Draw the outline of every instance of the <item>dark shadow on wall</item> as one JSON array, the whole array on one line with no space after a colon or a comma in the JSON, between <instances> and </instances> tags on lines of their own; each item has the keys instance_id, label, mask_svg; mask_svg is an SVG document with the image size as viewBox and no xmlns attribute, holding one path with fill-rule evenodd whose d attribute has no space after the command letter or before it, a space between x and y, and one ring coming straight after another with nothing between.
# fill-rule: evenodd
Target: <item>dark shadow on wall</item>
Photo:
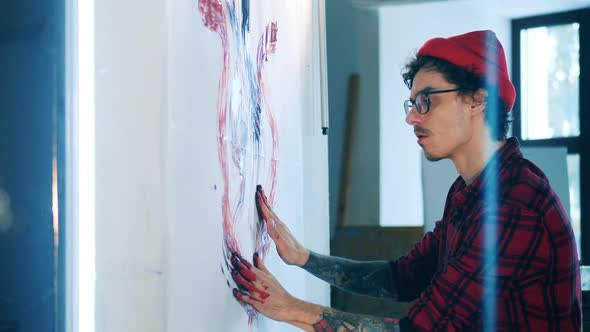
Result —
<instances>
[{"instance_id":1,"label":"dark shadow on wall","mask_svg":"<svg viewBox=\"0 0 590 332\"><path fill-rule=\"evenodd\" d=\"M58 284L58 228L53 209L53 162L57 149L57 117L60 95L64 94L61 86L63 62L63 4L55 0L40 1L26 0L0 0L0 262L2 269L0 275L0 331L37 332L56 331L58 327L58 309L61 299Z\"/></svg>"},{"instance_id":2,"label":"dark shadow on wall","mask_svg":"<svg viewBox=\"0 0 590 332\"><path fill-rule=\"evenodd\" d=\"M373 260L393 260L405 254L418 242L423 238L423 227L390 227L368 226L346 226L348 227L337 228L334 234L334 238L331 243L331 255L364 261ZM405 317L410 303L399 302L356 295L332 287L331 296L331 302L333 308L347 312L366 314L378 317L399 318Z\"/></svg>"}]
</instances>

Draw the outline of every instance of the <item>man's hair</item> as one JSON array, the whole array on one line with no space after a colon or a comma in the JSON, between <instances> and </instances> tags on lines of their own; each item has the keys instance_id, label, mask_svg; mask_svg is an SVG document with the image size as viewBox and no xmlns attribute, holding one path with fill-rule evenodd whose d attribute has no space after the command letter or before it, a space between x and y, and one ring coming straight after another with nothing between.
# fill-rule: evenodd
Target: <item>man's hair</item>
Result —
<instances>
[{"instance_id":1,"label":"man's hair","mask_svg":"<svg viewBox=\"0 0 590 332\"><path fill-rule=\"evenodd\" d=\"M505 139L511 122L510 111L498 94L498 88L494 86L486 85L485 78L481 77L466 69L440 58L429 56L414 56L406 65L402 71L403 81L410 90L413 85L413 81L415 76L420 69L433 70L440 72L447 81L455 85L460 89L459 93L464 96L473 96L478 89L485 89L488 93L487 104L485 112L485 120L490 126L492 137L496 140L500 140Z\"/></svg>"}]
</instances>

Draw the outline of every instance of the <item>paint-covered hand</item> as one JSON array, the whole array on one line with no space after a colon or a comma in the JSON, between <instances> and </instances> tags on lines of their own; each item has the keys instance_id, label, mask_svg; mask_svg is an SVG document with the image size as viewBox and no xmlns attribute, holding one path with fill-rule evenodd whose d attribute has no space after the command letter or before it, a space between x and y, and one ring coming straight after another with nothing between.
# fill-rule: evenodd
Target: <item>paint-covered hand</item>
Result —
<instances>
[{"instance_id":1,"label":"paint-covered hand","mask_svg":"<svg viewBox=\"0 0 590 332\"><path fill-rule=\"evenodd\" d=\"M238 287L233 290L234 297L241 303L250 305L257 311L269 318L279 321L288 321L292 319L294 309L300 301L289 294L268 270L259 258L258 254L254 254L254 266L240 256L233 255L231 260L233 268L232 275L233 279Z\"/></svg>"},{"instance_id":2,"label":"paint-covered hand","mask_svg":"<svg viewBox=\"0 0 590 332\"><path fill-rule=\"evenodd\" d=\"M291 265L303 266L308 260L310 253L293 235L285 224L277 216L272 209L263 190L262 186L258 185L256 193L256 204L258 211L259 217L265 221L267 226L268 232L275 244L277 252L284 262Z\"/></svg>"}]
</instances>

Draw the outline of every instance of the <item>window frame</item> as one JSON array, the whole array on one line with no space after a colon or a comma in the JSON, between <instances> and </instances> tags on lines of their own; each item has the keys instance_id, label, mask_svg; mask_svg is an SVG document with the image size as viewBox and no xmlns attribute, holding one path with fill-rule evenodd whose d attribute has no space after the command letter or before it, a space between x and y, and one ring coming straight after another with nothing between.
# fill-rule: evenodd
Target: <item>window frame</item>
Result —
<instances>
[{"instance_id":1,"label":"window frame","mask_svg":"<svg viewBox=\"0 0 590 332\"><path fill-rule=\"evenodd\" d=\"M571 11L520 18L511 20L511 27L512 47L511 51L512 59L512 78L516 91L516 99L513 111L513 121L512 128L514 136L518 137L523 146L549 147L554 146L566 146L568 154L580 154L580 207L581 211L580 230L580 243L576 244L580 247L582 264L590 265L590 174L585 174L584 170L590 169L590 94L583 91L590 91L590 7ZM579 23L579 38L580 48L579 59L580 65L579 92L579 109L580 135L576 137L564 137L547 139L529 140L522 139L521 130L521 102L520 98L521 92L521 79L520 75L521 67L520 59L521 51L520 46L521 40L520 36L521 30L538 27L561 25L570 23Z\"/></svg>"}]
</instances>

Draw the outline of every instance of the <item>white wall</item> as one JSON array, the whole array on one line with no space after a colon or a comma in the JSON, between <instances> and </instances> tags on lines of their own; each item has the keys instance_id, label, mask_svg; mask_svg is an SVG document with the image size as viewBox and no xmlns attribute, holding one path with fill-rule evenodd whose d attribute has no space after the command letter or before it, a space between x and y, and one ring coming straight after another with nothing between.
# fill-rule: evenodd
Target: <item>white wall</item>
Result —
<instances>
[{"instance_id":1,"label":"white wall","mask_svg":"<svg viewBox=\"0 0 590 332\"><path fill-rule=\"evenodd\" d=\"M360 99L357 129L355 140L352 170L349 221L349 225L378 225L380 221L379 213L380 209L379 172L379 153L380 149L379 130L380 117L379 94L379 16L377 11L361 11L357 18L358 31L357 32L358 44L356 48L358 65L360 76Z\"/></svg>"},{"instance_id":2,"label":"white wall","mask_svg":"<svg viewBox=\"0 0 590 332\"><path fill-rule=\"evenodd\" d=\"M248 329L243 309L233 298L220 269L222 240L220 191L219 168L217 157L216 102L220 70L221 48L218 36L203 26L196 0L157 0L152 2L104 0L96 4L96 221L96 331L122 332L133 331L242 331ZM276 112L281 142L276 210L304 244L316 251L329 254L327 140L320 132L318 56L311 23L316 1L277 1L253 2L251 21L254 45L265 23L275 19L279 26L278 48L265 65L267 101ZM329 287L308 276L300 269L283 265L272 246L266 263L288 290L298 297L325 305L329 305ZM296 329L260 318L255 324L253 331L288 331Z\"/></svg>"},{"instance_id":3,"label":"white wall","mask_svg":"<svg viewBox=\"0 0 590 332\"><path fill-rule=\"evenodd\" d=\"M351 193L349 203L347 224L352 225L379 225L379 219L379 58L379 19L377 10L365 10L355 7L347 0L326 0L327 8L327 32L330 117L329 151L330 185L330 210L332 231L334 229L338 215L337 210L340 191L340 179L346 123L348 80L350 75L356 73L360 74L359 112L357 116L350 185Z\"/></svg>"},{"instance_id":4,"label":"white wall","mask_svg":"<svg viewBox=\"0 0 590 332\"><path fill-rule=\"evenodd\" d=\"M446 197L451 185L458 178L458 173L453 163L447 159L436 162L429 162L422 153L420 158L422 167L421 175L424 186L423 194L424 210L424 229L427 231L434 229L435 223L442 218Z\"/></svg>"},{"instance_id":5,"label":"white wall","mask_svg":"<svg viewBox=\"0 0 590 332\"><path fill-rule=\"evenodd\" d=\"M303 148L302 159L304 245L315 252L330 255L330 233L329 184L328 149L328 138L320 133L321 121L321 109L320 66L319 50L320 44L318 7L316 1L312 1L312 24L311 31L313 48L310 52L306 52L306 63L310 63L310 78L313 83L306 91L304 98L307 102L307 111L302 112L302 144ZM326 306L330 306L330 287L324 282L306 272L305 277L305 296L308 301Z\"/></svg>"},{"instance_id":6,"label":"white wall","mask_svg":"<svg viewBox=\"0 0 590 332\"><path fill-rule=\"evenodd\" d=\"M134 331L157 332L164 331L165 294L164 271L166 227L162 159L161 109L165 92L165 78L163 67L165 56L165 1L126 1L106 0L96 2L96 253L96 331L123 332Z\"/></svg>"},{"instance_id":7,"label":"white wall","mask_svg":"<svg viewBox=\"0 0 590 332\"><path fill-rule=\"evenodd\" d=\"M457 178L458 174L453 164L450 160L442 160L436 163L427 162L423 157L423 180L426 185L424 193L425 215L425 229L430 230L434 228L435 222L441 219L447 194L452 183ZM567 167L567 149L564 147L522 147L523 156L531 161L541 168L546 175L553 189L561 201L566 212L570 214L570 204Z\"/></svg>"},{"instance_id":8,"label":"white wall","mask_svg":"<svg viewBox=\"0 0 590 332\"><path fill-rule=\"evenodd\" d=\"M355 50L357 31L355 22L357 10L346 1L338 0L326 0L326 28L327 50L329 113L328 157L329 161L329 189L330 227L332 235L337 223L342 155L343 149L346 113L346 99L348 76L358 72L357 54Z\"/></svg>"},{"instance_id":9,"label":"white wall","mask_svg":"<svg viewBox=\"0 0 590 332\"><path fill-rule=\"evenodd\" d=\"M410 127L405 122L405 116L402 102L409 97L409 92L403 83L400 73L405 63L427 39L454 35L474 30L489 29L494 30L503 44L506 54L510 54L509 23L508 19L493 14L487 9L485 4L462 0L460 1L439 2L411 5L384 7L379 10L380 52L379 60L380 68L380 158L380 224L384 226L426 225L425 229L429 229L432 221L424 218L431 216L430 212L424 212L423 203L423 190L428 190L428 183L424 183L421 176L422 160L422 152Z\"/></svg>"},{"instance_id":10,"label":"white wall","mask_svg":"<svg viewBox=\"0 0 590 332\"><path fill-rule=\"evenodd\" d=\"M167 306L167 331L243 331L248 329L248 317L240 304L233 297L230 287L235 287L227 270L223 273L222 208L223 182L218 157L218 118L217 103L223 58L222 45L218 35L204 27L192 0L170 1L168 15L173 23L169 24L168 88L166 172L169 219ZM317 52L313 52L312 22L313 2L264 1L251 3L250 31L247 35L248 50L230 52L230 86L241 83L235 79L244 70L235 60L247 52L256 59L256 50L260 36L267 24L276 20L278 28L276 53L269 55L263 71L268 108L264 107L264 119L268 119L268 111L272 111L277 122L279 148L275 210L296 236L313 250L328 254L327 173L327 141L321 134L319 93ZM297 297L327 305L329 300L329 288L308 277L302 269L284 265L272 247L265 263L287 290ZM252 228L258 221L254 204L255 184L249 179L257 177L247 165L244 207L234 225L243 257L250 258L254 250ZM254 321L253 331L296 331L294 327L260 317ZM252 159L271 160L265 145L261 156L255 155L251 145L239 145L245 152L243 163L251 165ZM229 194L238 192L238 173L229 154ZM232 91L232 100L241 100L245 86ZM263 142L269 142L269 128L264 121ZM223 134L224 142L232 141L229 126ZM236 211L235 196L231 196L232 213ZM229 45L237 42L230 30ZM252 110L239 108L245 113Z\"/></svg>"}]
</instances>

